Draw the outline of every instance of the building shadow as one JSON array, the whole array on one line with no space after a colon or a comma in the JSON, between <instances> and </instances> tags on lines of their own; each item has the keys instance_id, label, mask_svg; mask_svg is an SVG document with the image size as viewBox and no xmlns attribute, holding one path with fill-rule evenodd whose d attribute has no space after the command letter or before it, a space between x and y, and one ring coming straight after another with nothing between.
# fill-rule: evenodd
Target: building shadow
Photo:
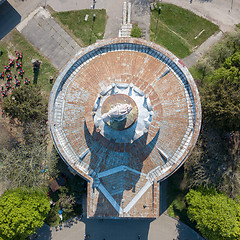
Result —
<instances>
[{"instance_id":1,"label":"building shadow","mask_svg":"<svg viewBox=\"0 0 240 240\"><path fill-rule=\"evenodd\" d=\"M163 214L168 208L169 207L168 203L169 204L167 200L167 190L168 184L167 179L165 180L160 182L159 187L160 188L159 191L159 216Z\"/></svg>"},{"instance_id":2,"label":"building shadow","mask_svg":"<svg viewBox=\"0 0 240 240\"><path fill-rule=\"evenodd\" d=\"M43 225L43 226L36 231L36 235L35 235L35 234L29 237L30 240L34 240L32 239L39 240L51 240L52 238L52 233L50 227L46 224ZM38 236L36 237L34 236Z\"/></svg>"},{"instance_id":3,"label":"building shadow","mask_svg":"<svg viewBox=\"0 0 240 240\"><path fill-rule=\"evenodd\" d=\"M178 216L185 216L185 215L184 211L187 211L185 210L186 209L182 210L177 209L174 203L174 200L180 196L182 197L184 195L188 192L188 188L186 186L186 180L184 172L184 166L183 164L180 168L169 177L165 180L160 183L160 215L164 213L172 203L173 205L173 209Z\"/></svg>"},{"instance_id":4,"label":"building shadow","mask_svg":"<svg viewBox=\"0 0 240 240\"><path fill-rule=\"evenodd\" d=\"M135 240L139 239L138 237L139 235L141 240L146 240L148 239L149 229L150 223L155 219L84 219L85 227L85 234L90 237L88 239L111 240L137 239Z\"/></svg>"},{"instance_id":5,"label":"building shadow","mask_svg":"<svg viewBox=\"0 0 240 240\"><path fill-rule=\"evenodd\" d=\"M148 133L145 134L132 143L117 143L107 139L94 129L92 135L89 131L85 122L85 139L88 147L91 153L91 157L89 165L89 168L96 172L99 176L103 171L119 168L126 166L126 169L114 172L100 178L99 181L114 199L123 210L131 200L125 201L124 196L125 192L130 200L131 199L137 194L139 190L136 190L136 185L140 178L140 173L142 170L144 160L150 155L157 141L160 131L158 131L155 137L147 144ZM109 204L107 204L105 196L99 191L98 201L93 218L113 218L124 217L125 215L120 216L118 212ZM96 191L93 183L92 192Z\"/></svg>"},{"instance_id":6,"label":"building shadow","mask_svg":"<svg viewBox=\"0 0 240 240\"><path fill-rule=\"evenodd\" d=\"M188 240L196 239L197 240L204 240L206 239L202 237L200 233L194 230L195 229L193 226L191 227L182 222L178 220L176 220L177 222L176 229L177 227L178 237L179 239Z\"/></svg>"},{"instance_id":7,"label":"building shadow","mask_svg":"<svg viewBox=\"0 0 240 240\"><path fill-rule=\"evenodd\" d=\"M0 5L0 40L5 36L14 28L19 24L21 20L21 16L12 6L8 1L5 1L4 3Z\"/></svg>"}]
</instances>

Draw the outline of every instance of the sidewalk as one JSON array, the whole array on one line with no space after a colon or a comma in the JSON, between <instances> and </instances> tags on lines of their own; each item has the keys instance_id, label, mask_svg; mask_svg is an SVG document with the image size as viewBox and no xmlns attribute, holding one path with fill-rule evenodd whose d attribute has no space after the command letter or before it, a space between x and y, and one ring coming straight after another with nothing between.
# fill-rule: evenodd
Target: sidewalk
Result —
<instances>
[{"instance_id":1,"label":"sidewalk","mask_svg":"<svg viewBox=\"0 0 240 240\"><path fill-rule=\"evenodd\" d=\"M49 12L41 7L40 7L35 10L17 26L17 30L23 34L30 43L34 46L45 56L49 59L54 66L59 70L63 68L66 64L80 49L80 47L62 28L51 16Z\"/></svg>"},{"instance_id":2,"label":"sidewalk","mask_svg":"<svg viewBox=\"0 0 240 240\"><path fill-rule=\"evenodd\" d=\"M69 239L73 240L77 239L82 240L84 239L84 234L90 234L90 240L96 239L117 240L126 240L137 239L137 236L140 235L142 240L172 240L178 237L182 240L205 240L201 236L189 227L181 222L163 213L160 217L153 221L149 219L126 219L112 220L108 219L100 220L93 219L73 220L62 224L62 230L58 229L54 227L49 227L45 224L42 228L38 230L38 238L35 240L69 240Z\"/></svg>"}]
</instances>

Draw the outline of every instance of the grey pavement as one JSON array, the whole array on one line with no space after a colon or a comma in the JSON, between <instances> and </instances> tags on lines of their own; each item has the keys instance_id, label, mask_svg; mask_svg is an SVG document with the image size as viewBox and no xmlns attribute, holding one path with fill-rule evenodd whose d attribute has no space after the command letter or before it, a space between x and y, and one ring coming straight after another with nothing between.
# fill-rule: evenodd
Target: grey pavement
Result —
<instances>
[{"instance_id":1,"label":"grey pavement","mask_svg":"<svg viewBox=\"0 0 240 240\"><path fill-rule=\"evenodd\" d=\"M149 35L150 27L150 21L151 15L150 6L150 2L153 2L149 0L131 0L132 6L132 23L138 25L142 31L143 35L146 40L150 40L150 33Z\"/></svg>"},{"instance_id":2,"label":"grey pavement","mask_svg":"<svg viewBox=\"0 0 240 240\"><path fill-rule=\"evenodd\" d=\"M62 231L58 228L53 227L49 227L45 224L38 232L38 236L37 240L67 240L84 239L84 234L89 234L91 239L97 239L101 240L105 238L107 240L136 240L138 235L140 235L142 240L172 240L178 237L182 240L205 240L201 236L189 227L181 222L163 213L160 217L154 220L150 219L124 219L114 220L106 219L102 220L92 219L86 219L78 220L74 219L62 224Z\"/></svg>"},{"instance_id":3,"label":"grey pavement","mask_svg":"<svg viewBox=\"0 0 240 240\"><path fill-rule=\"evenodd\" d=\"M39 7L26 18L17 26L17 30L23 34L29 42L37 48L44 56L48 58L55 67L59 70L63 68L66 64L80 49L80 47L61 27L51 16L49 12L41 7Z\"/></svg>"}]
</instances>

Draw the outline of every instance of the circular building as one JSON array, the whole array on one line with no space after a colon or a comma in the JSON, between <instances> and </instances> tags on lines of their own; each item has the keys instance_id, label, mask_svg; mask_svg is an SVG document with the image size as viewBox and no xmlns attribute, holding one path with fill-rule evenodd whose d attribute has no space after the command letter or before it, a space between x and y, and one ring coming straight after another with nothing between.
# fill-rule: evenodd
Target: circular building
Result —
<instances>
[{"instance_id":1,"label":"circular building","mask_svg":"<svg viewBox=\"0 0 240 240\"><path fill-rule=\"evenodd\" d=\"M165 49L154 43L139 39L127 38L115 38L101 41L81 50L67 66L57 79L51 93L49 105L49 118L50 130L57 150L70 169L84 178L88 181L87 204L87 216L97 218L145 217L150 218L159 217L159 183L172 174L184 163L195 144L199 134L201 123L201 108L199 94L193 78L184 64L175 56Z\"/></svg>"}]
</instances>

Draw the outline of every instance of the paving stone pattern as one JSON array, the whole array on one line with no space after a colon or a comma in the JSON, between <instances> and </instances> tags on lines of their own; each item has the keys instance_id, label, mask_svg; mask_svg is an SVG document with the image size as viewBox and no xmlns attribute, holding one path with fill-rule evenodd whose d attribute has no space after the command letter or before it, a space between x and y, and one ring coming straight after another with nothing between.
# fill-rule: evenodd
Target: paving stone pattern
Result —
<instances>
[{"instance_id":1,"label":"paving stone pattern","mask_svg":"<svg viewBox=\"0 0 240 240\"><path fill-rule=\"evenodd\" d=\"M23 28L19 28L21 33L26 37L28 41L32 43L40 52L48 58L57 69L62 69L66 64L80 49L80 47L62 28L51 16L45 9L39 7L39 11L30 19L28 19L27 24Z\"/></svg>"}]
</instances>

